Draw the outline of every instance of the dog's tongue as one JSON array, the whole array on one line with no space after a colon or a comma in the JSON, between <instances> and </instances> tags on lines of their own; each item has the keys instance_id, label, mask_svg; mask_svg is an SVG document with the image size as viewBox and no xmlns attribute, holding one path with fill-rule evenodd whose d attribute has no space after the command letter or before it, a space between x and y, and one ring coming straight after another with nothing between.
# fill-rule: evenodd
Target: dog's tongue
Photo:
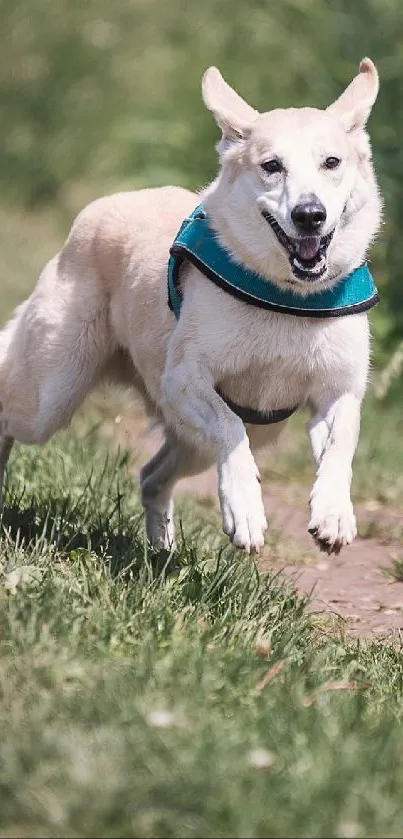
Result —
<instances>
[{"instance_id":1,"label":"dog's tongue","mask_svg":"<svg viewBox=\"0 0 403 839\"><path fill-rule=\"evenodd\" d=\"M297 240L295 243L295 248L298 255L304 260L310 260L317 256L320 246L321 241L320 237L306 237L303 239Z\"/></svg>"}]
</instances>

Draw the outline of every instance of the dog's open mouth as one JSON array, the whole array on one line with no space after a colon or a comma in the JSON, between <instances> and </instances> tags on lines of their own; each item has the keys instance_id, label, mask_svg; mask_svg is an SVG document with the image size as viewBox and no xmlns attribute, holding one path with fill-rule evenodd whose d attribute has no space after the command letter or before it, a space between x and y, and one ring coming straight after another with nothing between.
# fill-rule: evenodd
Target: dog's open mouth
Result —
<instances>
[{"instance_id":1,"label":"dog's open mouth","mask_svg":"<svg viewBox=\"0 0 403 839\"><path fill-rule=\"evenodd\" d=\"M291 267L293 274L297 279L307 281L315 281L324 275L327 269L327 250L333 235L333 231L323 237L311 235L307 235L300 238L290 238L281 227L275 218L265 210L261 213L265 219L270 225L278 240L284 249L288 252Z\"/></svg>"}]
</instances>

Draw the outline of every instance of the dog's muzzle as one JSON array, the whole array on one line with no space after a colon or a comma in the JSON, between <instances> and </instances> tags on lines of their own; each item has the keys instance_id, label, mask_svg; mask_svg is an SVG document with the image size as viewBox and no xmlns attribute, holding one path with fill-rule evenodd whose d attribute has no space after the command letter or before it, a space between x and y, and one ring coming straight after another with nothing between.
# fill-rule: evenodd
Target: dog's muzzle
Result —
<instances>
[{"instance_id":1,"label":"dog's muzzle","mask_svg":"<svg viewBox=\"0 0 403 839\"><path fill-rule=\"evenodd\" d=\"M324 275L327 270L327 250L333 235L334 231L332 231L325 236L310 234L295 238L289 237L271 214L263 210L262 215L271 227L279 242L289 255L289 259L292 271L296 279L306 281L315 281Z\"/></svg>"}]
</instances>

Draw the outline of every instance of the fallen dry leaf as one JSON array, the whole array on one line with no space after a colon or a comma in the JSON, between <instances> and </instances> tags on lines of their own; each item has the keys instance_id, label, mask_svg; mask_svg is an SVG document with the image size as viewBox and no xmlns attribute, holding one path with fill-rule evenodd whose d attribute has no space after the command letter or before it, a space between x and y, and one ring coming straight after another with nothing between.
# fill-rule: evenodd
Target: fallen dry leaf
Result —
<instances>
[{"instance_id":1,"label":"fallen dry leaf","mask_svg":"<svg viewBox=\"0 0 403 839\"><path fill-rule=\"evenodd\" d=\"M359 690L371 688L371 683L367 682L359 682L343 680L336 680L334 681L327 681L310 694L304 701L304 705L308 706L312 704L319 695L326 692L344 690Z\"/></svg>"},{"instance_id":2,"label":"fallen dry leaf","mask_svg":"<svg viewBox=\"0 0 403 839\"><path fill-rule=\"evenodd\" d=\"M267 672L261 681L256 684L256 689L261 690L275 678L281 671L285 665L285 660L280 660L274 664Z\"/></svg>"}]
</instances>

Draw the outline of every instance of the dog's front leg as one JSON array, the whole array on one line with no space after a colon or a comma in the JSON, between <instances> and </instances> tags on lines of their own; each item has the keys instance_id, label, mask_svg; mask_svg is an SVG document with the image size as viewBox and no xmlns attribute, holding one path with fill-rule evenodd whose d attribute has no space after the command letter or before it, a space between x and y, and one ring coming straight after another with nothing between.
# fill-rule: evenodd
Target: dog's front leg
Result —
<instances>
[{"instance_id":1,"label":"dog's front leg","mask_svg":"<svg viewBox=\"0 0 403 839\"><path fill-rule=\"evenodd\" d=\"M163 412L167 421L174 429L178 436L197 448L211 452L214 456L218 469L218 487L224 530L236 547L256 552L262 547L267 523L262 499L259 473L251 452L243 423L228 407L215 390L212 372L207 368L206 361L188 360L184 358L178 363L178 354L174 351L169 355L163 379Z\"/></svg>"},{"instance_id":2,"label":"dog's front leg","mask_svg":"<svg viewBox=\"0 0 403 839\"><path fill-rule=\"evenodd\" d=\"M361 399L351 393L346 393L337 399L319 407L318 413L308 422L308 429L313 455L317 465L316 479L310 497L311 518L309 524L309 530L324 550L338 553L342 546L352 543L356 533L356 521L350 496L350 489L352 474L352 462L359 436Z\"/></svg>"}]
</instances>

